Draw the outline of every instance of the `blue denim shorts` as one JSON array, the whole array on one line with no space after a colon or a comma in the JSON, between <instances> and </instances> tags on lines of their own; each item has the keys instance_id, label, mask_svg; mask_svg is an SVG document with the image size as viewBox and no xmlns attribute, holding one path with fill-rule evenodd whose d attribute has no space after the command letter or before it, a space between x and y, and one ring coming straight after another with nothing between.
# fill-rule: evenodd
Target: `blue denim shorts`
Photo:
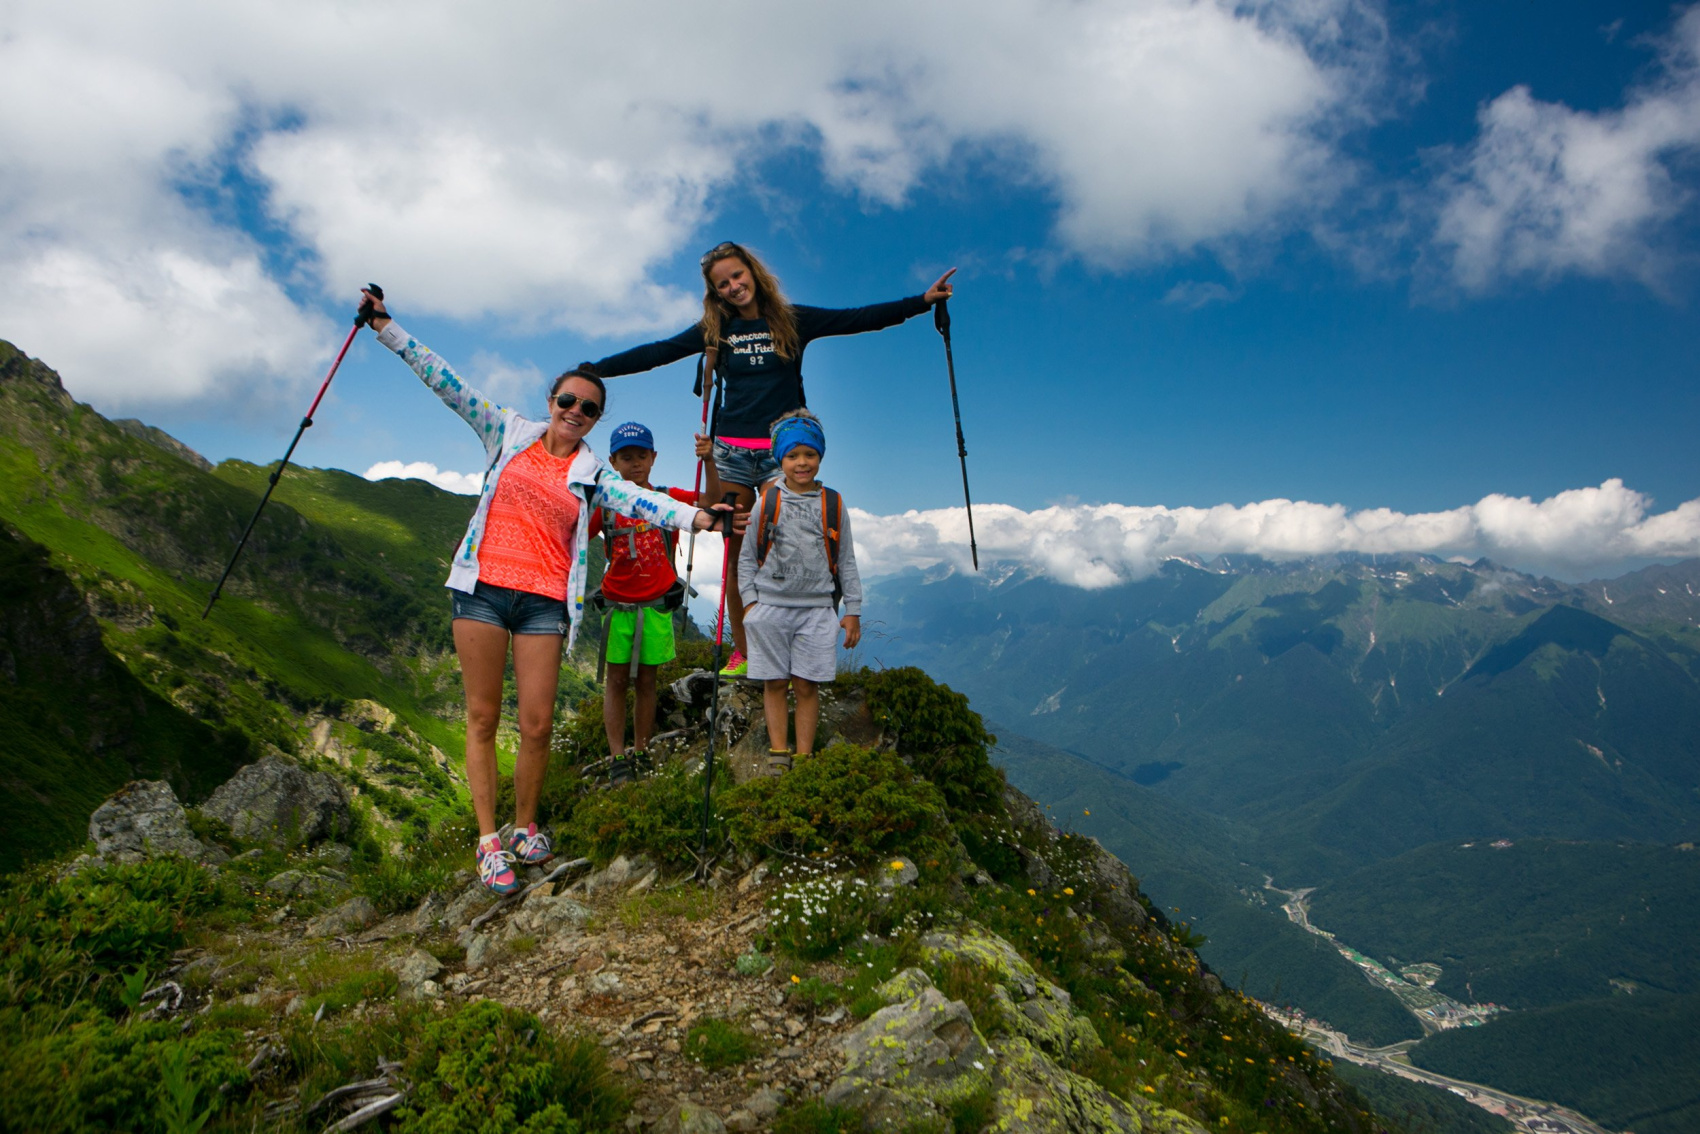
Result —
<instances>
[{"instance_id":1,"label":"blue denim shorts","mask_svg":"<svg viewBox=\"0 0 1700 1134\"><path fill-rule=\"evenodd\" d=\"M712 448L717 474L722 481L754 488L759 488L780 475L780 468L773 458L771 449L752 449L734 446L716 440Z\"/></svg>"},{"instance_id":2,"label":"blue denim shorts","mask_svg":"<svg viewBox=\"0 0 1700 1134\"><path fill-rule=\"evenodd\" d=\"M569 625L566 601L540 595L487 584L480 580L471 594L451 589L452 619L468 619L501 627L514 634L542 634L565 635Z\"/></svg>"}]
</instances>

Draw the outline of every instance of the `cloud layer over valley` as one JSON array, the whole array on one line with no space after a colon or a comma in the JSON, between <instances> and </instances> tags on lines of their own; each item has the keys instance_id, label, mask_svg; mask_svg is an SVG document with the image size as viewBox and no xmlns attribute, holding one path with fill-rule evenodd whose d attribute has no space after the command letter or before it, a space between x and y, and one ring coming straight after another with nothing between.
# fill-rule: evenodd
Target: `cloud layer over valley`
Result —
<instances>
[{"instance_id":1,"label":"cloud layer over valley","mask_svg":"<svg viewBox=\"0 0 1700 1134\"><path fill-rule=\"evenodd\" d=\"M1639 560L1700 557L1700 498L1657 513L1651 499L1614 478L1598 486L1564 491L1541 501L1492 493L1473 504L1439 512L1407 514L1383 507L1350 512L1342 505L1278 499L1205 508L1064 503L1032 511L987 502L975 505L975 534L982 562L1016 563L1072 586L1095 590L1148 576L1170 558L1212 559L1218 556L1250 555L1280 561L1348 553L1387 555L1423 553L1446 558L1489 558L1510 567L1575 579L1594 573L1610 574ZM869 577L946 564L970 569L967 516L960 507L881 516L852 508L859 569ZM386 461L367 469L366 478L413 477L455 492L476 493L479 478L418 462ZM714 574L721 556L718 536L702 536L697 557Z\"/></svg>"},{"instance_id":2,"label":"cloud layer over valley","mask_svg":"<svg viewBox=\"0 0 1700 1134\"><path fill-rule=\"evenodd\" d=\"M1145 577L1168 559L1252 555L1279 561L1350 552L1373 554L1426 554L1473 559L1484 556L1511 567L1577 579L1596 572L1611 573L1636 560L1700 557L1700 498L1656 514L1649 499L1613 478L1596 488L1572 489L1541 501L1495 494L1475 503L1443 512L1408 514L1382 508L1349 512L1346 507L1280 499L1210 508L1065 504L1028 512L996 503L975 506L975 526L981 561L1015 562L1066 584L1094 589ZM890 574L905 568L949 564L967 570L970 565L966 515L960 508L883 516L854 512L858 557L864 575Z\"/></svg>"}]
</instances>

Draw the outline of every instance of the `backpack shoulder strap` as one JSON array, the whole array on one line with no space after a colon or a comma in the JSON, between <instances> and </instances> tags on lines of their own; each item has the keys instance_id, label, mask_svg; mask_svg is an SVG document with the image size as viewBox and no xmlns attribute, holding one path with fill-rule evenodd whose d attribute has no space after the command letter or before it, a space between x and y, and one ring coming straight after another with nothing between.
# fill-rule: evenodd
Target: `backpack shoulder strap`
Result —
<instances>
[{"instance_id":1,"label":"backpack shoulder strap","mask_svg":"<svg viewBox=\"0 0 1700 1134\"><path fill-rule=\"evenodd\" d=\"M781 500L781 492L778 484L767 486L761 494L757 516L758 523L756 531L756 552L758 569L763 565L770 549L778 518Z\"/></svg>"},{"instance_id":2,"label":"backpack shoulder strap","mask_svg":"<svg viewBox=\"0 0 1700 1134\"><path fill-rule=\"evenodd\" d=\"M842 517L842 497L837 491L822 485L822 522L826 556L833 581L833 603L835 611L842 596L842 586L839 574L839 562L841 543Z\"/></svg>"},{"instance_id":3,"label":"backpack shoulder strap","mask_svg":"<svg viewBox=\"0 0 1700 1134\"><path fill-rule=\"evenodd\" d=\"M841 542L842 514L842 499L840 494L832 488L823 486L822 513L823 535L828 563L835 581L839 571L839 557Z\"/></svg>"}]
</instances>

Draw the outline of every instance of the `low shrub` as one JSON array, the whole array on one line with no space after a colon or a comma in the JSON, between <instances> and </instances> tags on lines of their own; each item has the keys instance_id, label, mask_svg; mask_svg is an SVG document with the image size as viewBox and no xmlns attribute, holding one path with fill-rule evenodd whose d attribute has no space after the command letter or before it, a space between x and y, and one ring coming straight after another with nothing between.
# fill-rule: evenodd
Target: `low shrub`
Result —
<instances>
[{"instance_id":1,"label":"low shrub","mask_svg":"<svg viewBox=\"0 0 1700 1134\"><path fill-rule=\"evenodd\" d=\"M719 796L730 837L735 848L754 855L777 853L796 856L834 855L864 866L902 850L923 861L944 856L944 800L934 786L918 776L895 754L839 743L802 760L786 776L755 778Z\"/></svg>"},{"instance_id":2,"label":"low shrub","mask_svg":"<svg viewBox=\"0 0 1700 1134\"><path fill-rule=\"evenodd\" d=\"M718 1018L705 1018L694 1023L688 1030L683 1046L684 1054L709 1070L720 1070L746 1062L763 1052L763 1044L752 1033L731 1021Z\"/></svg>"},{"instance_id":3,"label":"low shrub","mask_svg":"<svg viewBox=\"0 0 1700 1134\"><path fill-rule=\"evenodd\" d=\"M583 1134L613 1129L623 1121L630 1103L608 1074L600 1045L587 1037L557 1038L533 1017L486 999L428 1024L418 1045L406 1061L408 1076L416 1086L406 1105L398 1111L396 1130L408 1134Z\"/></svg>"},{"instance_id":4,"label":"low shrub","mask_svg":"<svg viewBox=\"0 0 1700 1134\"><path fill-rule=\"evenodd\" d=\"M998 810L1003 786L1002 774L989 762L989 749L996 744L996 737L987 731L980 715L972 710L967 697L937 682L916 666L882 670L863 670L852 679L864 688L870 712L875 721L895 734L896 747L919 773L938 786L951 806L959 810L983 812Z\"/></svg>"},{"instance_id":5,"label":"low shrub","mask_svg":"<svg viewBox=\"0 0 1700 1134\"><path fill-rule=\"evenodd\" d=\"M584 798L561 833L562 841L601 867L621 854L647 854L672 870L694 866L701 836L702 784L699 776L688 773L680 763L669 763L653 774L626 786ZM725 846L726 835L718 812L710 816L709 846L713 851Z\"/></svg>"},{"instance_id":6,"label":"low shrub","mask_svg":"<svg viewBox=\"0 0 1700 1134\"><path fill-rule=\"evenodd\" d=\"M22 1006L40 1003L66 1004L87 995L107 1012L118 1011L124 1002L120 974L159 970L165 957L184 943L184 923L221 905L244 906L250 901L235 884L226 885L206 869L180 858L161 858L133 865L117 864L86 870L60 880L41 868L15 877L0 897L0 1002Z\"/></svg>"},{"instance_id":7,"label":"low shrub","mask_svg":"<svg viewBox=\"0 0 1700 1134\"><path fill-rule=\"evenodd\" d=\"M0 1012L0 1053L6 1065L6 1088L0 1092L0 1129L24 1131L76 1131L128 1130L151 1134L169 1134L166 1113L174 1107L194 1106L197 1114L219 1105L221 1086L242 1087L247 1081L241 1050L242 1032L208 1027L184 1036L181 1020L115 1022L85 1002L53 1014L59 1027L28 1020L16 1008Z\"/></svg>"},{"instance_id":8,"label":"low shrub","mask_svg":"<svg viewBox=\"0 0 1700 1134\"><path fill-rule=\"evenodd\" d=\"M381 913L393 914L412 910L429 892L447 890L453 875L473 865L472 850L477 838L476 822L470 815L440 822L435 828L423 833L410 830L403 845L394 853L380 855L355 873L355 888L370 899Z\"/></svg>"}]
</instances>

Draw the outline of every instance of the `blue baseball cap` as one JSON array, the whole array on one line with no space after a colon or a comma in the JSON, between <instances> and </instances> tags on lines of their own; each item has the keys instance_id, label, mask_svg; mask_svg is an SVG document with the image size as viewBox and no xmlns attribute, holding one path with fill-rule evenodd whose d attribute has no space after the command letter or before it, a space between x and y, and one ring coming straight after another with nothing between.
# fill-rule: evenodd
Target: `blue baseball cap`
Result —
<instances>
[{"instance_id":1,"label":"blue baseball cap","mask_svg":"<svg viewBox=\"0 0 1700 1134\"><path fill-rule=\"evenodd\" d=\"M609 447L610 455L623 449L635 447L654 451L655 447L652 432L645 426L636 422L627 422L620 425L612 432Z\"/></svg>"}]
</instances>

